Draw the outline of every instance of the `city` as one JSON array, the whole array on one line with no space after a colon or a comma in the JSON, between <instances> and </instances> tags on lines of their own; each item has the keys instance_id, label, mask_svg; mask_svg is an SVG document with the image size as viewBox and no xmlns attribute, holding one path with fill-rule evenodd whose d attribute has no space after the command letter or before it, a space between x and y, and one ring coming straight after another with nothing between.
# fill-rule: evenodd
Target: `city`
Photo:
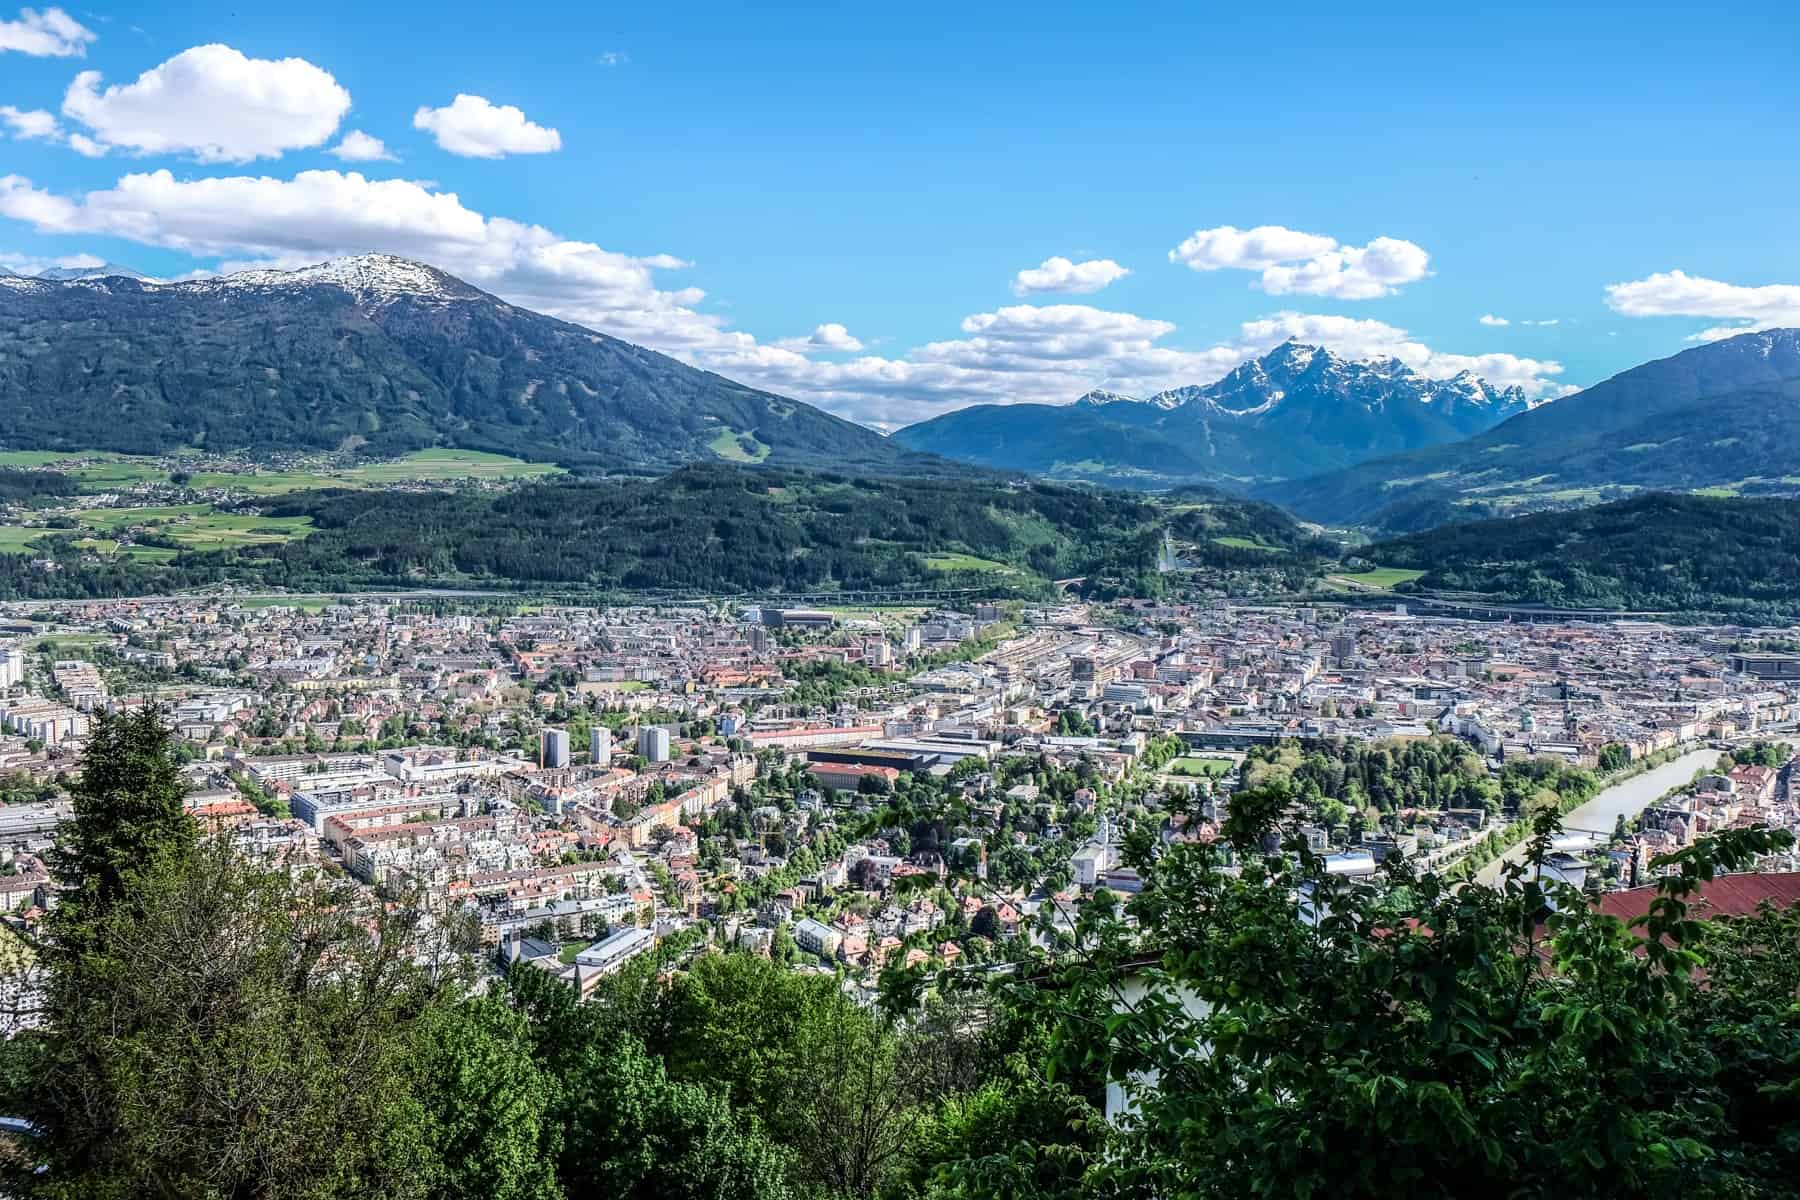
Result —
<instances>
[{"instance_id":1,"label":"city","mask_svg":"<svg viewBox=\"0 0 1800 1200\"><path fill-rule=\"evenodd\" d=\"M1792 5L1281 5L549 6L0 0L0 1199L89 1200L1796 1200L1800 1193L1800 240L1791 236L1800 162L1779 149L1800 105Z\"/></svg>"},{"instance_id":2,"label":"city","mask_svg":"<svg viewBox=\"0 0 1800 1200\"><path fill-rule=\"evenodd\" d=\"M478 599L342 599L327 603L164 598L13 605L0 618L13 631L0 656L5 875L0 890L11 919L29 931L55 890L38 856L69 812L66 789L94 715L156 706L177 733L188 811L261 861L347 874L373 896L417 893L431 912L473 916L498 970L528 961L583 994L634 955L686 934L834 976L859 1003L873 1003L882 969L1004 959L1008 939L1068 945L1085 902L1142 887L1119 853L1126 828L1148 820L1162 839L1214 839L1237 786L1300 774L1303 763L1379 757L1377 794L1341 769L1298 793L1291 817L1334 874L1372 880L1394 855L1446 872L1485 867L1527 839L1518 821L1552 768L1604 781L1655 765L1682 778L1600 829L1569 829L1554 862L1561 875L1617 892L1649 884L1649 862L1719 828L1756 823L1800 832L1800 799L1785 742L1800 717L1800 656L1756 650L1788 631L1628 623L1466 621L1387 609L1155 602L870 609L567 607ZM962 805L965 825L862 831L904 777ZM930 877L931 892L907 898L893 884L909 875ZM1422 779L1413 747L1434 753Z\"/></svg>"}]
</instances>

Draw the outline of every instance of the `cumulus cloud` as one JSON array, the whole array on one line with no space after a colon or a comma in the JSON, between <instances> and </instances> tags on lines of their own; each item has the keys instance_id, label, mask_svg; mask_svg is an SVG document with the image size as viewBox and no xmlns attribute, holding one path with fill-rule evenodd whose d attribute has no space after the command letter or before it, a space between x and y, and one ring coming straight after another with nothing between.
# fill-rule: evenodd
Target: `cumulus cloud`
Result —
<instances>
[{"instance_id":1,"label":"cumulus cloud","mask_svg":"<svg viewBox=\"0 0 1800 1200\"><path fill-rule=\"evenodd\" d=\"M396 156L389 152L383 141L361 130L348 131L337 145L327 152L344 161L356 162L396 161Z\"/></svg>"},{"instance_id":2,"label":"cumulus cloud","mask_svg":"<svg viewBox=\"0 0 1800 1200\"><path fill-rule=\"evenodd\" d=\"M33 256L10 253L0 253L0 267L18 274L35 275L49 268L66 268L89 269L105 265L106 260L94 254L83 253L46 257Z\"/></svg>"},{"instance_id":3,"label":"cumulus cloud","mask_svg":"<svg viewBox=\"0 0 1800 1200\"><path fill-rule=\"evenodd\" d=\"M1481 325L1493 327L1507 327L1512 323L1506 318L1492 314L1484 314L1478 319Z\"/></svg>"},{"instance_id":4,"label":"cumulus cloud","mask_svg":"<svg viewBox=\"0 0 1800 1200\"><path fill-rule=\"evenodd\" d=\"M440 108L419 107L414 116L414 127L431 133L441 148L460 157L499 158L509 154L538 154L561 150L561 139L559 131L532 123L519 108L509 105L495 106L484 97L459 93L450 105Z\"/></svg>"},{"instance_id":5,"label":"cumulus cloud","mask_svg":"<svg viewBox=\"0 0 1800 1200\"><path fill-rule=\"evenodd\" d=\"M1499 354L1445 354L1382 322L1284 312L1244 324L1233 337L1198 350L1171 346L1177 327L1167 320L1083 304L1015 304L965 316L955 337L926 343L892 357L873 354L841 324L825 323L806 336L765 343L699 307L705 294L697 288L664 285L663 275L690 265L668 254L630 255L466 206L457 195L411 179L372 180L355 171L313 170L285 178L245 175L184 180L163 170L125 175L110 189L62 195L17 176L0 176L0 216L25 222L41 234L116 237L218 260L223 271L249 266L301 266L344 253L381 250L431 262L510 302L654 347L701 366L887 429L974 402L1060 402L1099 386L1139 396L1183 384L1206 383L1290 337L1328 345L1351 357L1395 357L1434 377L1471 369L1498 384L1519 383L1537 395L1556 394L1560 364Z\"/></svg>"},{"instance_id":6,"label":"cumulus cloud","mask_svg":"<svg viewBox=\"0 0 1800 1200\"><path fill-rule=\"evenodd\" d=\"M186 153L204 162L247 162L325 143L351 105L351 95L326 71L303 59L257 60L221 43L190 48L140 75L134 83L100 87L102 76L97 70L79 73L64 96L62 112L91 131L90 145L140 153Z\"/></svg>"},{"instance_id":7,"label":"cumulus cloud","mask_svg":"<svg viewBox=\"0 0 1800 1200\"><path fill-rule=\"evenodd\" d=\"M771 344L778 348L800 354L823 352L861 352L864 348L864 343L850 333L842 323L825 323L817 326L810 335L804 337L780 339Z\"/></svg>"},{"instance_id":8,"label":"cumulus cloud","mask_svg":"<svg viewBox=\"0 0 1800 1200\"><path fill-rule=\"evenodd\" d=\"M1429 273L1429 255L1422 247L1401 239L1379 237L1360 247L1343 245L1328 236L1293 230L1282 226L1266 225L1244 230L1231 226L1197 230L1168 254L1169 260L1203 272L1229 269L1259 272L1258 287L1271 294L1306 294L1342 299L1370 299L1394 294L1401 286L1422 279Z\"/></svg>"},{"instance_id":9,"label":"cumulus cloud","mask_svg":"<svg viewBox=\"0 0 1800 1200\"><path fill-rule=\"evenodd\" d=\"M0 53L14 51L37 57L61 57L84 56L87 45L97 40L97 35L83 26L59 7L51 7L40 12L29 8L22 9L18 18L10 21L0 20Z\"/></svg>"},{"instance_id":10,"label":"cumulus cloud","mask_svg":"<svg viewBox=\"0 0 1800 1200\"><path fill-rule=\"evenodd\" d=\"M16 139L33 139L60 140L62 132L56 117L46 110L24 110L8 105L0 105L0 120Z\"/></svg>"},{"instance_id":11,"label":"cumulus cloud","mask_svg":"<svg viewBox=\"0 0 1800 1200\"><path fill-rule=\"evenodd\" d=\"M1710 327L1690 336L1689 340L1710 341L1770 328L1800 326L1800 285L1775 284L1752 286L1731 284L1675 270L1605 287L1607 304L1615 311L1630 317L1674 316L1731 320L1737 324Z\"/></svg>"},{"instance_id":12,"label":"cumulus cloud","mask_svg":"<svg viewBox=\"0 0 1800 1200\"><path fill-rule=\"evenodd\" d=\"M124 175L113 187L71 197L48 191L19 176L0 176L0 215L21 220L43 233L110 235L206 257L234 257L239 265L304 265L345 253L385 251L433 263L513 302L668 349L717 342L722 319L692 311L704 294L696 289L663 290L655 284L654 273L689 265L670 255L630 256L609 251L592 243L563 238L541 226L486 215L466 207L457 196L408 179L372 180L355 171L312 170L288 178L245 175L179 180L168 169Z\"/></svg>"},{"instance_id":13,"label":"cumulus cloud","mask_svg":"<svg viewBox=\"0 0 1800 1200\"><path fill-rule=\"evenodd\" d=\"M1015 276L1010 289L1018 297L1047 293L1092 294L1101 290L1129 274L1130 270L1109 259L1094 259L1076 263L1063 256L1051 256L1035 268L1022 269Z\"/></svg>"},{"instance_id":14,"label":"cumulus cloud","mask_svg":"<svg viewBox=\"0 0 1800 1200\"><path fill-rule=\"evenodd\" d=\"M1336 249L1338 244L1334 238L1292 230L1281 226L1265 225L1246 230L1228 226L1196 231L1169 253L1170 261L1184 264L1197 271L1232 269L1260 271L1279 264L1312 259Z\"/></svg>"}]
</instances>

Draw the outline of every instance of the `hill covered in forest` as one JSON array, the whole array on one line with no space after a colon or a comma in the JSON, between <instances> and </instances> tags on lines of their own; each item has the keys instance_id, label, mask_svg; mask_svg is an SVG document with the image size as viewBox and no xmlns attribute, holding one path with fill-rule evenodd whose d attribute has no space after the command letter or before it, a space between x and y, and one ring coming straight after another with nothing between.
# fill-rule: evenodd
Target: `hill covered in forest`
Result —
<instances>
[{"instance_id":1,"label":"hill covered in forest","mask_svg":"<svg viewBox=\"0 0 1800 1200\"><path fill-rule=\"evenodd\" d=\"M363 255L296 271L261 270L168 285L122 275L62 279L0 278L0 446L10 449L95 449L155 455L190 446L216 452L362 449L388 455L434 446L498 452L533 460L644 469L720 460L892 470L912 456L873 431L799 402L749 387L602 333L510 305L435 268L386 255Z\"/></svg>"},{"instance_id":2,"label":"hill covered in forest","mask_svg":"<svg viewBox=\"0 0 1800 1200\"><path fill-rule=\"evenodd\" d=\"M1568 607L1726 614L1753 619L1795 619L1800 606L1800 500L1720 498L1688 495L1653 494L1570 512L1545 513L1452 525L1371 545L1363 554L1384 566L1425 572L1410 587L1480 595L1502 601Z\"/></svg>"},{"instance_id":3,"label":"hill covered in forest","mask_svg":"<svg viewBox=\"0 0 1800 1200\"><path fill-rule=\"evenodd\" d=\"M1045 595L1055 580L1080 580L1081 589L1102 594L1153 594L1172 556L1191 566L1305 582L1336 549L1274 507L1204 490L1163 499L1048 483L861 476L715 465L686 467L660 479L573 480L533 483L508 491L314 491L258 500L243 508L283 537L199 549L166 509L114 510L106 525L125 548L106 556L79 530L41 535L22 551L0 555L0 596L143 594L222 584L310 591L435 585L580 589L706 595L972 586L992 591ZM223 527L234 514L222 509L205 519Z\"/></svg>"}]
</instances>

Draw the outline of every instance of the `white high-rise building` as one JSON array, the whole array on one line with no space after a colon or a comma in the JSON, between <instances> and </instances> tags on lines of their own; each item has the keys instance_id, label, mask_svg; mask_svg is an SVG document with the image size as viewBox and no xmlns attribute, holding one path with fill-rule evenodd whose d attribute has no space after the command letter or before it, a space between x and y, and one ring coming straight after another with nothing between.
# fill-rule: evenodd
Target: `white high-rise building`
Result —
<instances>
[{"instance_id":1,"label":"white high-rise building","mask_svg":"<svg viewBox=\"0 0 1800 1200\"><path fill-rule=\"evenodd\" d=\"M547 728L542 731L540 742L540 754L542 766L551 769L567 768L570 760L570 740L568 730L559 728Z\"/></svg>"},{"instance_id":2,"label":"white high-rise building","mask_svg":"<svg viewBox=\"0 0 1800 1200\"><path fill-rule=\"evenodd\" d=\"M649 726L640 730L637 741L637 753L648 762L656 763L669 761L670 756L670 738L667 729L655 726Z\"/></svg>"},{"instance_id":3,"label":"white high-rise building","mask_svg":"<svg viewBox=\"0 0 1800 1200\"><path fill-rule=\"evenodd\" d=\"M610 766L612 755L612 735L609 727L598 725L592 728L590 735L590 759L593 765L603 767Z\"/></svg>"}]
</instances>

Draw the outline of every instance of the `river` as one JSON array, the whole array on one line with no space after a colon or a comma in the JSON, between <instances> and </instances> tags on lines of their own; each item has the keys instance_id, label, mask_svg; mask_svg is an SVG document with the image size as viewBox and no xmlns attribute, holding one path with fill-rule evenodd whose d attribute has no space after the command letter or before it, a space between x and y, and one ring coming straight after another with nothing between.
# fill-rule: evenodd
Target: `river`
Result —
<instances>
[{"instance_id":1,"label":"river","mask_svg":"<svg viewBox=\"0 0 1800 1200\"><path fill-rule=\"evenodd\" d=\"M1620 815L1630 820L1669 790L1689 782L1700 768L1716 764L1721 751L1703 748L1611 786L1563 818L1564 827L1569 829L1611 831ZM1490 885L1497 882L1507 863L1523 859L1529 845L1528 838L1477 873L1477 882Z\"/></svg>"}]
</instances>

